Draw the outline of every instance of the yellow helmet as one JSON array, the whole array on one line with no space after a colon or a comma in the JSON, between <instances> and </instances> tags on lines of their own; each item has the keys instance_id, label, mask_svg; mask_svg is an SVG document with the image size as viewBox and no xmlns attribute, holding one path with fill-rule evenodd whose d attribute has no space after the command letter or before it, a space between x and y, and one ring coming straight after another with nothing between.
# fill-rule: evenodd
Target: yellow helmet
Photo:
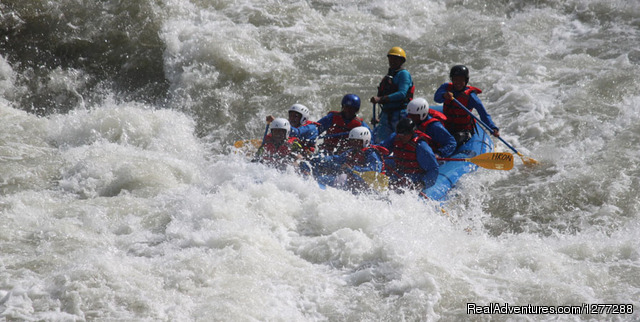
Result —
<instances>
[{"instance_id":1,"label":"yellow helmet","mask_svg":"<svg viewBox=\"0 0 640 322\"><path fill-rule=\"evenodd\" d=\"M404 50L402 48L398 47L392 47L389 51L387 55L388 56L397 56L401 57L406 60L406 54Z\"/></svg>"}]
</instances>

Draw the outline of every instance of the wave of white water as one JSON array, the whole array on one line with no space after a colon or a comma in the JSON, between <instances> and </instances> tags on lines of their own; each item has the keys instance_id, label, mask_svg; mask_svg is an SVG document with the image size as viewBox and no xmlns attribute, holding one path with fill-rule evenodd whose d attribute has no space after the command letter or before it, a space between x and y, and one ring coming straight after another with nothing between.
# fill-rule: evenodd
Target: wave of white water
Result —
<instances>
[{"instance_id":1,"label":"wave of white water","mask_svg":"<svg viewBox=\"0 0 640 322\"><path fill-rule=\"evenodd\" d=\"M83 52L107 70L128 54L152 52L159 40L167 93L155 103L133 102L99 79L90 65L34 70L8 52L0 58L0 240L0 316L8 320L55 321L86 320L203 321L285 320L390 321L639 319L639 315L468 315L467 303L525 305L581 305L585 303L629 303L637 312L640 283L639 222L640 130L639 51L633 45L638 35L638 5L628 1L580 0L555 2L487 1L404 1L392 6L383 1L214 2L169 0L89 5L56 1L34 2L47 25L60 27L59 48L123 31L130 32L111 52ZM444 209L413 194L376 196L354 195L333 189L323 190L291 169L281 172L250 162L226 148L234 140L262 135L265 114L280 115L294 101L310 106L314 119L335 108L344 93L355 92L366 101L386 69L384 53L395 44L406 48L418 95L430 98L452 64L465 63L472 69L472 84L485 90L481 97L507 140L525 155L542 161L536 168L523 167L517 157L514 171L481 170L462 179ZM0 25L13 37L29 27L31 7L11 3L0 5ZM66 112L38 116L24 111L40 110L40 106L28 106L32 96L46 97ZM39 87L27 81L36 75L46 80ZM372 114L366 103L360 111L367 120ZM93 28L80 28L86 20L95 21ZM145 26L140 35L130 26ZM496 140L498 150L509 150Z\"/></svg>"}]
</instances>

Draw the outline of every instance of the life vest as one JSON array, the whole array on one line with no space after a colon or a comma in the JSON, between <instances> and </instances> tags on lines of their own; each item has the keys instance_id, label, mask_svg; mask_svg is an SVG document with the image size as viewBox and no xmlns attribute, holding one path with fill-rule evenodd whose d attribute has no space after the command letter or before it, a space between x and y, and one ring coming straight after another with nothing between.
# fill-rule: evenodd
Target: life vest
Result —
<instances>
[{"instance_id":1,"label":"life vest","mask_svg":"<svg viewBox=\"0 0 640 322\"><path fill-rule=\"evenodd\" d=\"M317 125L315 126L320 126L320 123L315 122L308 120L306 122L305 120L305 124L304 122L300 127L305 126L312 124Z\"/></svg>"},{"instance_id":2,"label":"life vest","mask_svg":"<svg viewBox=\"0 0 640 322\"><path fill-rule=\"evenodd\" d=\"M293 137L289 137L285 142L279 145L274 144L271 134L268 134L265 138L265 143L263 147L264 151L262 157L262 162L272 164L280 165L288 163L290 157L296 145L300 148L300 144L297 138Z\"/></svg>"},{"instance_id":3,"label":"life vest","mask_svg":"<svg viewBox=\"0 0 640 322\"><path fill-rule=\"evenodd\" d=\"M429 125L436 122L441 122L444 127L447 117L442 113L433 109L429 109L429 114L430 118L417 125L417 129L425 134ZM437 151L441 148L441 144L435 140L431 139L429 144L433 151Z\"/></svg>"},{"instance_id":4,"label":"life vest","mask_svg":"<svg viewBox=\"0 0 640 322\"><path fill-rule=\"evenodd\" d=\"M403 68L392 71L390 69L388 74L384 76L379 85L378 88L377 96L385 96L394 93L398 91L398 85L393 82L393 77L399 72L405 68ZM415 85L412 83L406 94L404 102L405 104L411 101L413 98L415 90Z\"/></svg>"},{"instance_id":5,"label":"life vest","mask_svg":"<svg viewBox=\"0 0 640 322\"><path fill-rule=\"evenodd\" d=\"M336 111L332 111L328 113L332 116L332 126L327 129L324 141L320 146L322 150L326 150L330 153L339 153L345 150L349 131L352 129L363 125L363 121L360 117L355 117L350 121L346 123L341 113Z\"/></svg>"},{"instance_id":6,"label":"life vest","mask_svg":"<svg viewBox=\"0 0 640 322\"><path fill-rule=\"evenodd\" d=\"M300 144L304 150L305 152L309 152L311 153L315 152L316 144L315 140L307 140L302 138L298 138ZM315 122L308 120L301 124L298 128L313 124L317 126L318 128L320 125L320 123Z\"/></svg>"},{"instance_id":7,"label":"life vest","mask_svg":"<svg viewBox=\"0 0 640 322\"><path fill-rule=\"evenodd\" d=\"M431 117L436 119L439 121L444 123L447 119L446 115L441 112L430 108L428 113Z\"/></svg>"},{"instance_id":8,"label":"life vest","mask_svg":"<svg viewBox=\"0 0 640 322\"><path fill-rule=\"evenodd\" d=\"M443 111L447 118L445 126L450 133L465 131L473 131L475 127L475 119L473 118L453 101L447 102L445 101L443 105ZM449 83L446 88L446 91L454 93L454 98L455 98L466 107L469 107L468 103L471 93L479 94L483 92L474 86L466 86L464 91L457 92L453 92L453 85ZM468 109L471 111L472 107Z\"/></svg>"},{"instance_id":9,"label":"life vest","mask_svg":"<svg viewBox=\"0 0 640 322\"><path fill-rule=\"evenodd\" d=\"M369 147L363 148L359 151L362 153L355 153L355 151L351 152L351 154L348 158L347 164L349 167L358 166L364 166L366 161L366 153L369 149L373 149L373 150L379 157L382 163L383 167L381 172L384 173L385 171L385 163L384 158L390 154L389 150L382 146L376 145L370 145Z\"/></svg>"},{"instance_id":10,"label":"life vest","mask_svg":"<svg viewBox=\"0 0 640 322\"><path fill-rule=\"evenodd\" d=\"M417 146L420 141L426 141L429 145L431 139L428 135L416 129L415 135L409 142L405 143L396 138L393 144L393 148L394 158L398 172L406 174L417 174L427 172L421 168L417 159L417 151L416 153Z\"/></svg>"}]
</instances>

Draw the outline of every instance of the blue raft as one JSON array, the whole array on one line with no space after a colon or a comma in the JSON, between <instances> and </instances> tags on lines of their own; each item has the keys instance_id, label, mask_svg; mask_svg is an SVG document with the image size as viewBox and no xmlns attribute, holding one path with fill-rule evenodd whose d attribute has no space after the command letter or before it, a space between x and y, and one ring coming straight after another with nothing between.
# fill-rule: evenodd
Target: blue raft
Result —
<instances>
[{"instance_id":1,"label":"blue raft","mask_svg":"<svg viewBox=\"0 0 640 322\"><path fill-rule=\"evenodd\" d=\"M421 191L421 196L427 198L438 201L443 201L447 198L447 194L455 185L460 178L465 174L475 171L479 167L471 162L459 161L446 161L439 166L439 174L434 185ZM494 145L490 134L486 132L479 123L476 123L475 133L470 140L458 148L449 158L471 158L481 154L494 151ZM317 180L319 185L322 189L326 189L326 178L321 178ZM442 106L431 106L429 108L442 112Z\"/></svg>"},{"instance_id":2,"label":"blue raft","mask_svg":"<svg viewBox=\"0 0 640 322\"><path fill-rule=\"evenodd\" d=\"M449 191L464 174L475 171L478 166L470 162L458 161L447 161L440 165L439 170L439 175L434 185L423 190L421 194L423 197L427 197L431 199L441 201L445 199ZM494 146L491 135L484 131L481 125L476 123L475 133L470 140L456 150L449 158L471 158L484 153L493 152ZM442 106L430 106L430 108L442 112Z\"/></svg>"}]
</instances>

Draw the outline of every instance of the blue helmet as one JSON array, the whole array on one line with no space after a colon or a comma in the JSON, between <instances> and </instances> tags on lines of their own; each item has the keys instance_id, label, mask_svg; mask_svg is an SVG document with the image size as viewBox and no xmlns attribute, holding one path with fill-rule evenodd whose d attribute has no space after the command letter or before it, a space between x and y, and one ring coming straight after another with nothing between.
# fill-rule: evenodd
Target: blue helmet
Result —
<instances>
[{"instance_id":1,"label":"blue helmet","mask_svg":"<svg viewBox=\"0 0 640 322\"><path fill-rule=\"evenodd\" d=\"M355 108L357 112L359 109L361 104L360 99L357 95L353 94L348 94L343 97L341 104Z\"/></svg>"}]
</instances>

